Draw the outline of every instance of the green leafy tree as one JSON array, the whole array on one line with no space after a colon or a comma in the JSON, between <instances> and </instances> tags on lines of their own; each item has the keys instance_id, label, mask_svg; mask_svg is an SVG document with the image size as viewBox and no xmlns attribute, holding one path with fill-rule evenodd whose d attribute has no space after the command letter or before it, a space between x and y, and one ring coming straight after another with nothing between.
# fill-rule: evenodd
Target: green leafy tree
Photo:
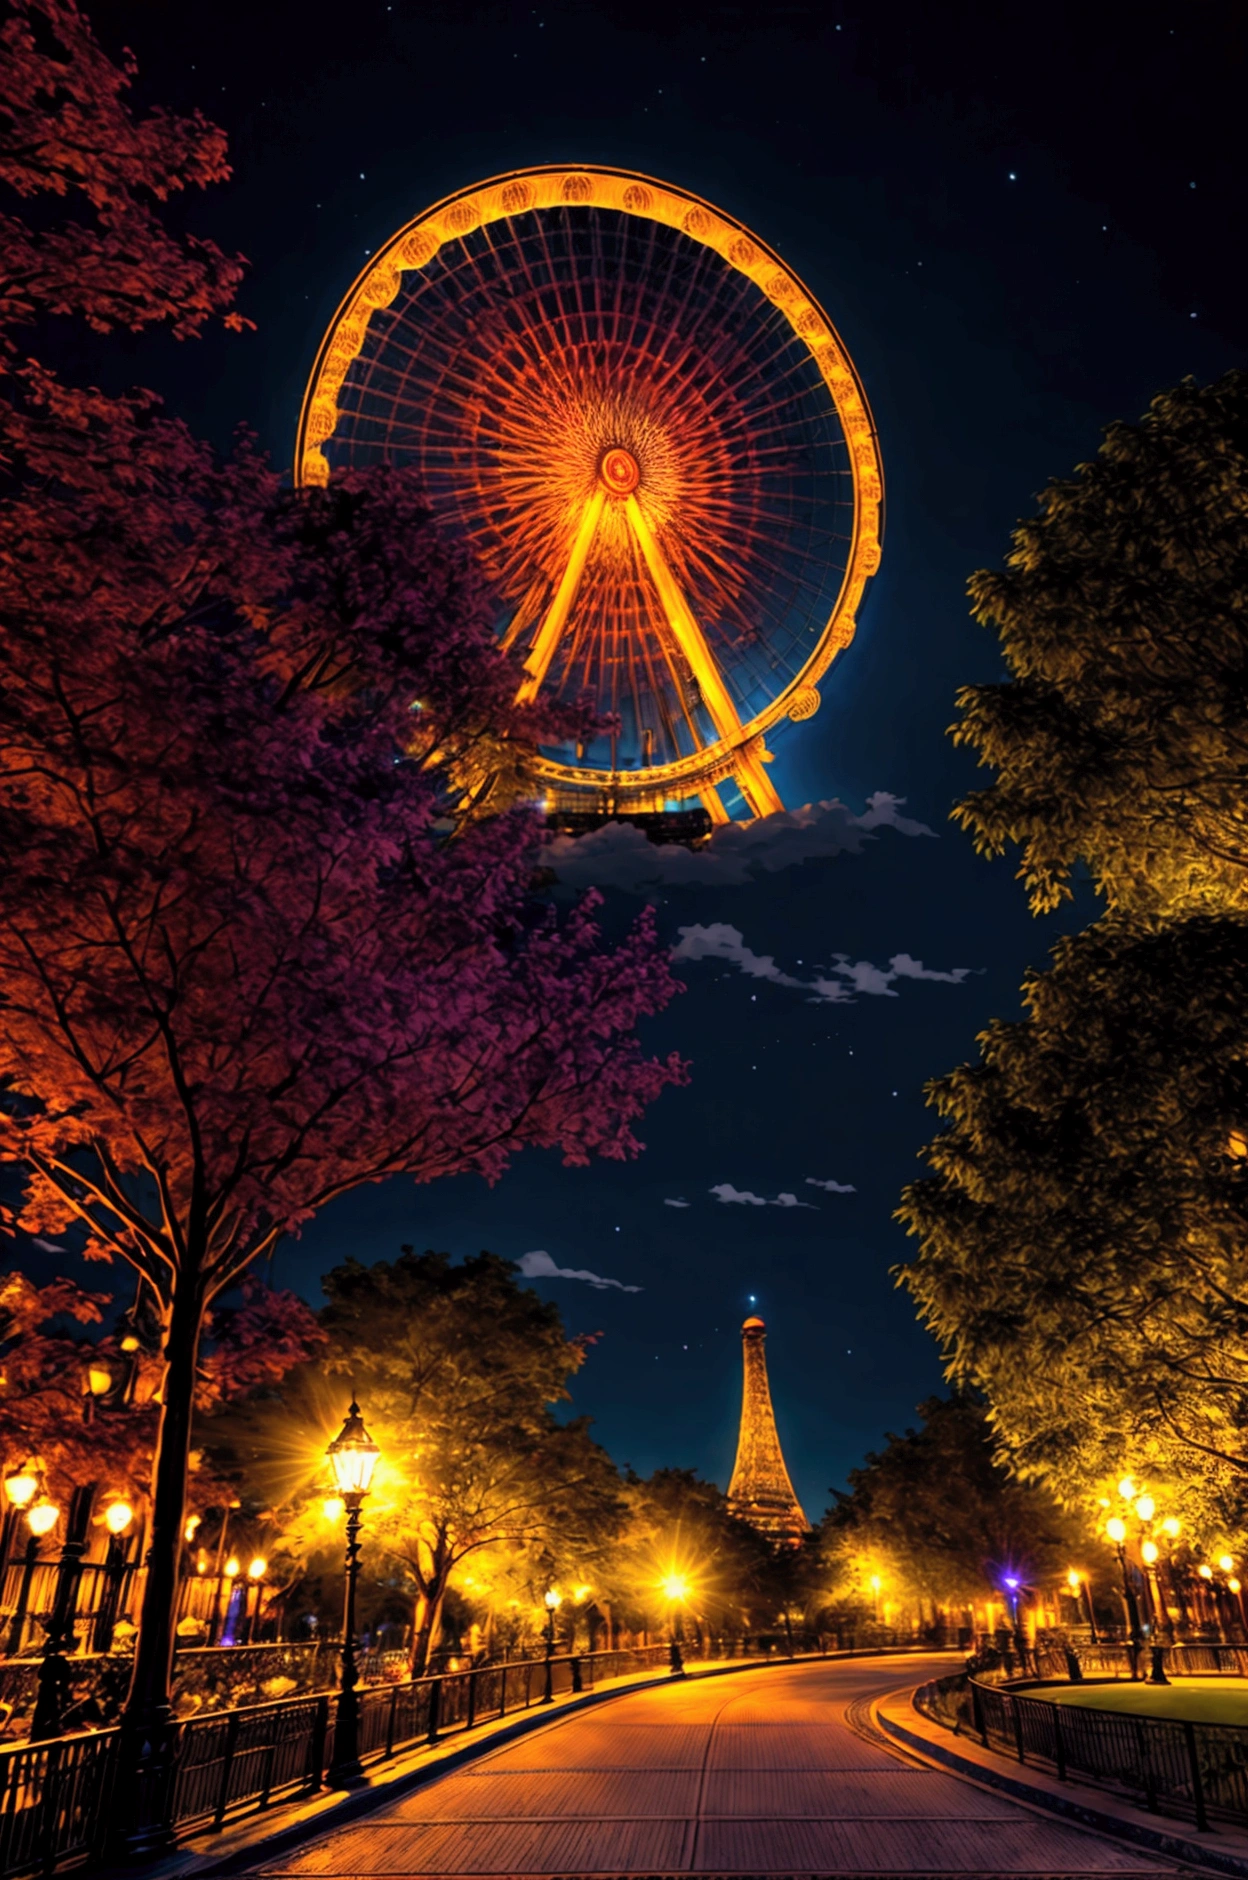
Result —
<instances>
[{"instance_id":1,"label":"green leafy tree","mask_svg":"<svg viewBox=\"0 0 1248 1880\"><path fill-rule=\"evenodd\" d=\"M442 1607L453 1575L477 1554L526 1555L536 1576L539 1555L579 1562L592 1557L623 1514L617 1472L582 1418L561 1421L554 1407L569 1401L568 1382L584 1361L587 1341L567 1339L557 1308L518 1283L514 1266L486 1252L454 1265L446 1255L404 1249L399 1260L367 1266L352 1260L334 1269L323 1281L328 1302L319 1319L327 1341L323 1355L285 1381L279 1406L257 1397L243 1419L225 1419L209 1449L227 1448L260 1492L287 1510L284 1552L309 1559L326 1547L321 1504L331 1485L322 1465L326 1440L336 1432L346 1390L353 1390L384 1456L367 1505L367 1552L382 1556L415 1603L413 1670L419 1675L438 1639ZM348 1381L327 1389L327 1375Z\"/></svg>"},{"instance_id":2,"label":"green leafy tree","mask_svg":"<svg viewBox=\"0 0 1248 1880\"><path fill-rule=\"evenodd\" d=\"M1248 388L1248 372L1234 371L1205 388L1190 380L1157 396L1140 424L1112 424L1095 459L1043 491L1038 515L1020 525L1004 571L980 571L969 584L977 619L998 629L1010 678L1003 684L963 688L954 737L998 773L989 788L966 797L956 813L983 853L1000 856L1012 844L1022 845L1021 875L1036 911L1051 909L1069 894L1072 868L1083 861L1111 906L1156 913L1244 908L1248 884Z\"/></svg>"},{"instance_id":3,"label":"green leafy tree","mask_svg":"<svg viewBox=\"0 0 1248 1880\"><path fill-rule=\"evenodd\" d=\"M1128 1470L1158 1483L1196 1526L1244 1533L1248 1467L1248 1094L1244 1015L1248 1010L1248 921L1199 917L1155 928L1113 916L1056 948L1053 969L1026 981L1026 1020L992 1025L981 1037L981 1060L933 1084L930 1098L948 1126L925 1151L932 1173L906 1190L900 1215L919 1242L918 1258L899 1273L943 1347L950 1378L987 1394L994 1427L1023 1475L1044 1479L1067 1501L1087 1500Z\"/></svg>"},{"instance_id":4,"label":"green leafy tree","mask_svg":"<svg viewBox=\"0 0 1248 1880\"><path fill-rule=\"evenodd\" d=\"M929 1399L919 1406L920 1426L888 1436L883 1450L868 1455L863 1466L849 1473L849 1493L837 1492L822 1527L822 1539L831 1576L852 1585L862 1556L878 1567L890 1593L902 1592L922 1606L959 1608L1001 1593L1004 1574L1015 1574L1025 1585L1059 1578L1072 1563L1086 1564L1089 1548L1086 1526L1063 1510L1049 1491L1014 1479L997 1456L997 1440L984 1406L963 1394ZM1107 1578L1110 1564L1097 1547L1095 1564Z\"/></svg>"}]
</instances>

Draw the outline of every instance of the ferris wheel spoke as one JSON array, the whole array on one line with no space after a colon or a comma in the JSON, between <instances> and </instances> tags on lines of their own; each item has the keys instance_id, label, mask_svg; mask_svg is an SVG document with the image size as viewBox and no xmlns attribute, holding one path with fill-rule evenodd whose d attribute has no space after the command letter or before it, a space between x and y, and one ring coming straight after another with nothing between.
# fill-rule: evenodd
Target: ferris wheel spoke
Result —
<instances>
[{"instance_id":1,"label":"ferris wheel spoke","mask_svg":"<svg viewBox=\"0 0 1248 1880\"><path fill-rule=\"evenodd\" d=\"M534 699L543 682L573 606L606 500L606 490L597 490L589 500L573 543L567 566L525 664L525 678L517 694L518 702L527 703Z\"/></svg>"},{"instance_id":2,"label":"ferris wheel spoke","mask_svg":"<svg viewBox=\"0 0 1248 1880\"><path fill-rule=\"evenodd\" d=\"M731 746L741 743L743 727L701 628L671 572L658 541L634 493L625 498L625 510L659 598L670 629L689 664L719 738ZM740 783L760 816L783 808L782 803L760 760L744 750L737 750Z\"/></svg>"}]
</instances>

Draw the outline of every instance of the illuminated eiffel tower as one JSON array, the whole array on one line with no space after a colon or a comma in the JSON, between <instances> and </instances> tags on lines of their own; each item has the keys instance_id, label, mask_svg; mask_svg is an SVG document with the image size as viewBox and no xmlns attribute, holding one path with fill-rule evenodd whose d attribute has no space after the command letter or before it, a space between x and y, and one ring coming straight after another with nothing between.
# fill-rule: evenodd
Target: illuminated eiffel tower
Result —
<instances>
[{"instance_id":1,"label":"illuminated eiffel tower","mask_svg":"<svg viewBox=\"0 0 1248 1880\"><path fill-rule=\"evenodd\" d=\"M765 1357L765 1326L762 1318L748 1317L742 1326L744 1374L742 1412L736 1460L728 1492L729 1511L777 1543L796 1544L809 1525L791 1483L780 1446L770 1394Z\"/></svg>"}]
</instances>

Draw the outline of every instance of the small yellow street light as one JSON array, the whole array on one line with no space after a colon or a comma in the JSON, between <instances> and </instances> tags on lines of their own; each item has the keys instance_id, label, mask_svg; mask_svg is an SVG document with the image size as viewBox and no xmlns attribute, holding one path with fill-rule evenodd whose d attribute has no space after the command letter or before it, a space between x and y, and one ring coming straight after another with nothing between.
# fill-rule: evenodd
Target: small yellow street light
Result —
<instances>
[{"instance_id":1,"label":"small yellow street light","mask_svg":"<svg viewBox=\"0 0 1248 1880\"><path fill-rule=\"evenodd\" d=\"M19 1511L28 1507L38 1493L40 1478L36 1469L28 1462L6 1473L5 1479L5 1492L10 1505Z\"/></svg>"},{"instance_id":2,"label":"small yellow street light","mask_svg":"<svg viewBox=\"0 0 1248 1880\"><path fill-rule=\"evenodd\" d=\"M248 1578L253 1581L262 1580L267 1570L267 1560L260 1555L251 1560L247 1570Z\"/></svg>"},{"instance_id":3,"label":"small yellow street light","mask_svg":"<svg viewBox=\"0 0 1248 1880\"><path fill-rule=\"evenodd\" d=\"M113 1382L111 1371L100 1362L93 1362L88 1364L86 1371L87 1389L93 1398L103 1397L111 1390Z\"/></svg>"},{"instance_id":4,"label":"small yellow street light","mask_svg":"<svg viewBox=\"0 0 1248 1880\"><path fill-rule=\"evenodd\" d=\"M1067 1571L1067 1582L1072 1591L1077 1593L1080 1587L1082 1576L1079 1570L1072 1568Z\"/></svg>"},{"instance_id":5,"label":"small yellow street light","mask_svg":"<svg viewBox=\"0 0 1248 1880\"><path fill-rule=\"evenodd\" d=\"M1150 1539L1145 1539L1141 1546L1141 1554L1145 1563L1150 1566L1156 1563L1159 1556L1159 1549L1156 1543Z\"/></svg>"},{"instance_id":6,"label":"small yellow street light","mask_svg":"<svg viewBox=\"0 0 1248 1880\"><path fill-rule=\"evenodd\" d=\"M1155 1513L1155 1502L1152 1496L1142 1495L1135 1501L1135 1511L1140 1520L1144 1522L1151 1522Z\"/></svg>"},{"instance_id":7,"label":"small yellow street light","mask_svg":"<svg viewBox=\"0 0 1248 1880\"><path fill-rule=\"evenodd\" d=\"M1125 1476L1118 1482L1118 1493L1121 1498L1127 1501L1134 1501L1138 1492L1135 1482L1130 1476Z\"/></svg>"},{"instance_id":8,"label":"small yellow street light","mask_svg":"<svg viewBox=\"0 0 1248 1880\"><path fill-rule=\"evenodd\" d=\"M1177 1538L1181 1531L1181 1521L1176 1516L1167 1516L1161 1522L1162 1531L1171 1539Z\"/></svg>"},{"instance_id":9,"label":"small yellow street light","mask_svg":"<svg viewBox=\"0 0 1248 1880\"><path fill-rule=\"evenodd\" d=\"M241 1570L241 1564L237 1556L231 1555L226 1561L223 1569L225 1577L231 1580L237 1578Z\"/></svg>"},{"instance_id":10,"label":"small yellow street light","mask_svg":"<svg viewBox=\"0 0 1248 1880\"><path fill-rule=\"evenodd\" d=\"M1229 1553L1224 1553L1218 1557L1217 1564L1221 1571L1228 1574L1233 1571L1235 1564L1234 1558Z\"/></svg>"},{"instance_id":11,"label":"small yellow street light","mask_svg":"<svg viewBox=\"0 0 1248 1880\"><path fill-rule=\"evenodd\" d=\"M1212 1568L1206 1563L1202 1563L1198 1568L1199 1577L1207 1581L1212 1580L1213 1574Z\"/></svg>"},{"instance_id":12,"label":"small yellow street light","mask_svg":"<svg viewBox=\"0 0 1248 1880\"><path fill-rule=\"evenodd\" d=\"M1127 1532L1125 1523L1120 1517L1110 1517L1106 1524L1106 1530L1110 1539L1119 1547L1125 1543Z\"/></svg>"},{"instance_id":13,"label":"small yellow street light","mask_svg":"<svg viewBox=\"0 0 1248 1880\"><path fill-rule=\"evenodd\" d=\"M331 1524L335 1524L341 1519L346 1507L345 1499L336 1495L325 1498L322 1505L322 1514L324 1519Z\"/></svg>"},{"instance_id":14,"label":"small yellow street light","mask_svg":"<svg viewBox=\"0 0 1248 1880\"><path fill-rule=\"evenodd\" d=\"M111 1535L119 1536L127 1530L133 1521L133 1508L123 1499L119 1499L108 1507L105 1514L105 1523Z\"/></svg>"},{"instance_id":15,"label":"small yellow street light","mask_svg":"<svg viewBox=\"0 0 1248 1880\"><path fill-rule=\"evenodd\" d=\"M187 1543L193 1542L195 1536L202 1523L202 1517L196 1514L187 1517L184 1527L184 1538Z\"/></svg>"},{"instance_id":16,"label":"small yellow street light","mask_svg":"<svg viewBox=\"0 0 1248 1880\"><path fill-rule=\"evenodd\" d=\"M52 1531L59 1518L59 1507L47 1497L41 1497L28 1509L26 1519L32 1533L36 1538L42 1538Z\"/></svg>"}]
</instances>

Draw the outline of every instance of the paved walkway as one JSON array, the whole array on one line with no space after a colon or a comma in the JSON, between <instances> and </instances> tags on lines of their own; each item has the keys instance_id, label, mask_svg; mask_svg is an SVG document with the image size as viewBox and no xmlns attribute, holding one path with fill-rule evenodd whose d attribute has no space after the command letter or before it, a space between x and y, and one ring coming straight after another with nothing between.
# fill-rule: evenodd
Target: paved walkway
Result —
<instances>
[{"instance_id":1,"label":"paved walkway","mask_svg":"<svg viewBox=\"0 0 1248 1880\"><path fill-rule=\"evenodd\" d=\"M917 1659L785 1665L733 1676L671 1683L560 1720L386 1805L356 1825L341 1827L252 1872L306 1876L443 1876L720 1875L1163 1876L1181 1871L1172 1863L1040 1814L953 1776L921 1767L889 1746L866 1714L871 1697L935 1674L949 1662Z\"/></svg>"},{"instance_id":2,"label":"paved walkway","mask_svg":"<svg viewBox=\"0 0 1248 1880\"><path fill-rule=\"evenodd\" d=\"M888 1746L865 1714L871 1698L937 1671L929 1660L852 1660L838 1664L780 1666L724 1679L670 1683L563 1719L385 1806L253 1872L350 1877L467 1874L644 1874L651 1880L667 1874L1024 1874L1028 1875L1174 1874L1177 1866L1086 1830L1046 1818L964 1780L920 1767Z\"/></svg>"}]
</instances>

